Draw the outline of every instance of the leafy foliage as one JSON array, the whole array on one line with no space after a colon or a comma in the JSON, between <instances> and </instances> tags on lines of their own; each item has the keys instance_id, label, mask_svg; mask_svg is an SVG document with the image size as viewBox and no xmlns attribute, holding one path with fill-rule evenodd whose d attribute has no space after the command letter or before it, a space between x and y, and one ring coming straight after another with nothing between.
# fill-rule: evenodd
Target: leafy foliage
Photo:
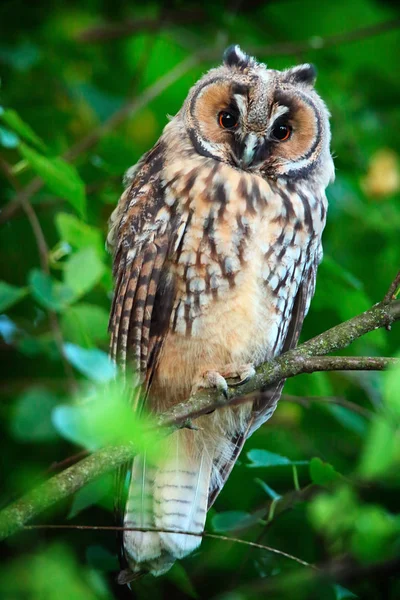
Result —
<instances>
[{"instance_id":1,"label":"leafy foliage","mask_svg":"<svg viewBox=\"0 0 400 600\"><path fill-rule=\"evenodd\" d=\"M377 36L368 31L351 43L324 44L324 38L399 18L396 3L373 0L333 3L302 1L214 3L123 3L95 0L78 3L23 2L0 4L0 167L1 225L0 323L2 379L1 428L3 504L24 492L56 470L55 464L82 451L133 439L138 450L151 447L156 456L163 446L148 422L131 415L107 354L107 322L112 290L111 260L105 250L107 220L120 195L122 174L155 142L167 120L177 110L197 77L219 59L223 45L238 41L244 49L261 48L258 57L279 70L300 61L316 63L319 74L317 87L332 112L333 149L337 170L336 182L328 189L330 207L324 241L325 257L319 272L316 294L302 334L304 340L368 308L382 297L399 267L400 196L399 142L400 114L397 56L400 33L393 28ZM290 380L273 419L250 439L222 494L209 514L207 529L270 545L310 563L325 564L344 559L348 571L399 556L400 529L398 510L400 447L400 370L383 373L315 373ZM217 598L249 600L263 596L285 600L364 598L393 600L400 597L400 581L390 573L384 577L355 576L351 582L321 580L309 569L268 551L205 538L200 550L159 579L145 578L133 585L135 598ZM111 531L35 531L15 535L5 546L0 573L0 597L8 598L93 600L127 597L127 592L115 584L117 542ZM39 522L111 526L113 501L112 482L108 475L79 490L74 497L44 514ZM399 326L390 332L376 331L357 341L350 350L355 355L396 355L400 344ZM186 59L204 48L215 53L215 61L201 61L184 68ZM43 248L35 221L25 204L30 201L49 248ZM163 86L159 83L180 65L181 72ZM295 44L292 54L275 45L285 41Z\"/></svg>"}]
</instances>

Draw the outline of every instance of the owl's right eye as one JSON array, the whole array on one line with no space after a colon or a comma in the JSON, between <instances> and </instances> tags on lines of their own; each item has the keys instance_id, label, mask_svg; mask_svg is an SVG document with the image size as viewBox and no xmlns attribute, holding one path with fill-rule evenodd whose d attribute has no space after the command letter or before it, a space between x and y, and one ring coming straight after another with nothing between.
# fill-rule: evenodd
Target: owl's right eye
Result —
<instances>
[{"instance_id":1,"label":"owl's right eye","mask_svg":"<svg viewBox=\"0 0 400 600\"><path fill-rule=\"evenodd\" d=\"M233 129L237 126L238 122L238 120L236 116L232 113L227 111L221 111L218 116L218 121L220 126L225 129Z\"/></svg>"}]
</instances>

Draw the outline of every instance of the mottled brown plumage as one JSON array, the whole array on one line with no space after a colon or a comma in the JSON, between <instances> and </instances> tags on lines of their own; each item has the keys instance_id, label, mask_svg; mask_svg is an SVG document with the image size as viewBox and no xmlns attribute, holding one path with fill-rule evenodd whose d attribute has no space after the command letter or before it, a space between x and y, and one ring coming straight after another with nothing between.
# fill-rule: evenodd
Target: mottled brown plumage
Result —
<instances>
[{"instance_id":1,"label":"mottled brown plumage","mask_svg":"<svg viewBox=\"0 0 400 600\"><path fill-rule=\"evenodd\" d=\"M125 191L111 218L108 242L114 253L115 294L110 319L112 357L123 367L130 365L141 374L146 392L146 409L158 412L188 398L192 391L206 385L224 386L226 375L251 375L252 367L295 345L314 290L316 270L322 256L321 237L326 215L325 188L333 176L333 165L329 150L330 135L327 110L313 88L315 73L307 64L283 72L273 71L244 54L237 46L226 51L224 65L209 72L192 88L180 112L170 121L156 145L127 174ZM202 532L207 510L221 490L247 437L271 415L281 394L281 385L265 391L255 403L217 411L198 420L199 431L179 430L167 439L158 464L149 466L145 456L135 459L124 516L125 525ZM126 532L123 538L124 554L132 573L147 569L156 574L163 573L178 559L198 546L200 537L162 532Z\"/></svg>"}]
</instances>

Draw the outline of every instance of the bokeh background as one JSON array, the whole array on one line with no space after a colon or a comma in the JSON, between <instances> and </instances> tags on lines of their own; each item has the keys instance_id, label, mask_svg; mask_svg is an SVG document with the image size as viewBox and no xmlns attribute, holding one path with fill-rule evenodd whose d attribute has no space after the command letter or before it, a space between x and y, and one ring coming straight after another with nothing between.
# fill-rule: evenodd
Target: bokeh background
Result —
<instances>
[{"instance_id":1,"label":"bokeh background","mask_svg":"<svg viewBox=\"0 0 400 600\"><path fill-rule=\"evenodd\" d=\"M237 43L276 70L302 62L314 62L319 72L317 88L330 108L337 179L328 191L330 206L324 239L325 257L319 272L316 295L302 333L303 340L367 309L382 298L399 268L400 224L400 146L399 9L396 1L235 0L231 3L179 1L146 3L86 0L80 2L3 0L0 6L0 234L1 500L3 506L66 465L65 461L102 442L102 434L80 424L79 400L96 397L98 387L113 375L107 359L107 321L112 291L111 260L104 248L108 218L122 190L122 173L155 143L170 115L178 110L191 86L204 71L219 62L225 45ZM231 542L205 538L200 550L157 580L147 577L134 585L133 598L214 598L244 600L263 597L293 600L363 598L378 600L400 598L400 584L392 563L399 555L400 371L385 373L357 372L304 375L288 382L275 415L247 444L230 479L209 516L206 530L271 546L310 563L327 566L341 560L344 575L335 581L317 578L315 570L270 552ZM0 597L6 599L52 600L130 598L128 590L115 584L117 542L113 531L43 530L21 532L3 545L0 569ZM38 519L35 523L113 525L111 475L91 484ZM396 356L400 346L400 327L395 325L390 333L381 329L356 341L346 354Z\"/></svg>"}]
</instances>

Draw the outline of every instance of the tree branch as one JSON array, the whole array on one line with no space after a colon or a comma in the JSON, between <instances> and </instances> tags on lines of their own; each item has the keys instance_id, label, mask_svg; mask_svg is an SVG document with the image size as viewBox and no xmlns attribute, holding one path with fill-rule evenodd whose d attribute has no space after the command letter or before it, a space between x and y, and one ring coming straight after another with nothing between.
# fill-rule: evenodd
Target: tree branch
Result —
<instances>
[{"instance_id":1,"label":"tree branch","mask_svg":"<svg viewBox=\"0 0 400 600\"><path fill-rule=\"evenodd\" d=\"M91 133L64 153L63 158L68 161L72 161L82 153L95 145L104 135L118 126L129 116L133 115L149 102L159 95L177 80L188 72L193 67L203 61L208 62L213 62L221 59L222 48L218 44L215 48L201 50L188 57L143 92L139 97L130 99L115 113L106 121ZM276 43L265 46L258 46L245 48L248 52L257 56L276 56L295 55L310 50L320 50L351 42L358 41L400 28L400 19L393 19L340 34L324 37L315 36L305 41ZM4 206L0 213L0 224L10 219L21 206L24 200L29 201L44 185L41 177L35 177L18 193L14 199ZM90 38L90 32L86 33ZM156 21L158 27L160 22Z\"/></svg>"},{"instance_id":2,"label":"tree branch","mask_svg":"<svg viewBox=\"0 0 400 600\"><path fill-rule=\"evenodd\" d=\"M108 119L91 133L68 149L62 156L66 161L71 162L84 152L88 150L92 147L106 134L119 126L126 118L131 117L135 114L191 69L198 61L198 57L193 55L187 58L177 65L145 90L139 96L130 99L117 111ZM0 225L11 218L20 207L42 189L44 182L40 177L34 177L25 187L18 192L12 201L11 201L2 208L0 214Z\"/></svg>"},{"instance_id":3,"label":"tree branch","mask_svg":"<svg viewBox=\"0 0 400 600\"><path fill-rule=\"evenodd\" d=\"M59 524L53 525L37 525L25 526L24 529L30 530L41 529L64 530L81 530L104 531L140 531L145 532L152 531L166 533L180 533L185 534L189 533L195 537L206 537L218 540L241 544L252 547L269 551L294 561L304 566L315 568L313 565L295 556L275 548L258 543L233 537L229 537L224 535L211 533L206 531L200 532L189 532L182 530L160 528L146 527L105 526L77 525Z\"/></svg>"},{"instance_id":4,"label":"tree branch","mask_svg":"<svg viewBox=\"0 0 400 600\"><path fill-rule=\"evenodd\" d=\"M48 253L48 246L39 220L34 209L25 194L22 194L20 201L21 206L27 217L31 227L36 243L42 270L49 275L50 273ZM65 355L64 342L58 317L55 311L48 309L47 311L51 327L56 345L62 360L63 366L70 392L76 391L77 386L73 370ZM13 186L18 195L21 190L21 186L18 180L13 173L8 163L0 157L0 168Z\"/></svg>"},{"instance_id":5,"label":"tree branch","mask_svg":"<svg viewBox=\"0 0 400 600\"><path fill-rule=\"evenodd\" d=\"M229 387L227 397L210 390L202 391L187 401L174 406L159 417L157 422L160 427L181 427L203 414L235 403L242 398L249 402L248 395L293 376L306 372L313 372L312 364L315 360L315 370L328 367L353 368L383 368L393 363L393 359L377 358L366 358L322 357L330 352L345 348L355 340L376 329L389 326L400 318L400 300L388 304L380 303L363 313L325 332L294 349L258 367L256 374L250 381L238 387ZM133 444L116 446L103 448L45 482L0 512L0 540L19 530L31 519L56 502L71 495L90 481L132 459L135 451Z\"/></svg>"}]
</instances>

